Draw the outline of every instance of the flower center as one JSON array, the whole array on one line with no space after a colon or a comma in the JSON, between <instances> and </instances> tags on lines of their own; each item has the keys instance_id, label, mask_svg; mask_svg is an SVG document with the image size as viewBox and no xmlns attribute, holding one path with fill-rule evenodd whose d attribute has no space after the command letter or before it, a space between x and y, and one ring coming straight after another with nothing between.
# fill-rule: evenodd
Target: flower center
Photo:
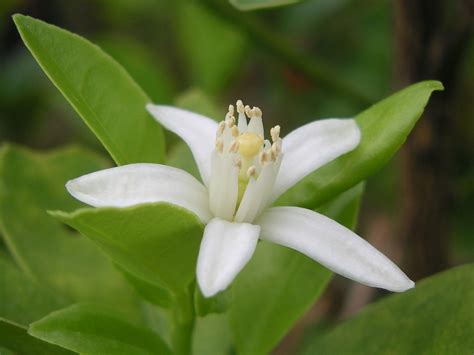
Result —
<instances>
[{"instance_id":1,"label":"flower center","mask_svg":"<svg viewBox=\"0 0 474 355\"><path fill-rule=\"evenodd\" d=\"M254 133L246 132L241 134L237 137L237 141L239 144L239 152L243 157L247 158L251 158L258 154L264 142L263 137L259 136Z\"/></svg>"},{"instance_id":2,"label":"flower center","mask_svg":"<svg viewBox=\"0 0 474 355\"><path fill-rule=\"evenodd\" d=\"M281 161L281 149L280 126L275 126L270 131L272 143L264 137L264 132L262 118L262 111L257 107L244 106L241 100L238 100L236 106L238 118L236 123L234 106L230 105L224 121L220 122L216 137L215 149L211 158L211 178L209 187L211 211L217 216L228 220L251 222L258 215L268 202Z\"/></svg>"}]
</instances>

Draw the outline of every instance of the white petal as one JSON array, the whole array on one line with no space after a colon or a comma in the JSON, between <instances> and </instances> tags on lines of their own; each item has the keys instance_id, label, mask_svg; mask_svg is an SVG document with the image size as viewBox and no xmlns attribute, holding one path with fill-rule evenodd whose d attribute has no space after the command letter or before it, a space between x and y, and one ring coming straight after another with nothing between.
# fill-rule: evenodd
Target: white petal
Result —
<instances>
[{"instance_id":1,"label":"white petal","mask_svg":"<svg viewBox=\"0 0 474 355\"><path fill-rule=\"evenodd\" d=\"M414 283L390 260L367 242L345 227L326 217L310 210L294 207L277 207L266 210L258 221L262 229L261 239L268 240L295 249L317 261L333 271L346 277L370 286L382 288L393 291L401 292L414 287Z\"/></svg>"},{"instance_id":2,"label":"white petal","mask_svg":"<svg viewBox=\"0 0 474 355\"><path fill-rule=\"evenodd\" d=\"M259 226L246 223L238 223L225 221L218 218L213 218L206 226L200 248L197 266L197 281L204 296L210 297L227 288L237 275L250 259L253 254L256 247L260 230Z\"/></svg>"},{"instance_id":3,"label":"white petal","mask_svg":"<svg viewBox=\"0 0 474 355\"><path fill-rule=\"evenodd\" d=\"M184 140L191 150L198 167L204 183L208 186L210 175L210 157L215 144L215 138L218 126L217 122L204 116L181 109L169 106L164 106L149 104L145 107L160 124L177 135Z\"/></svg>"},{"instance_id":4,"label":"white petal","mask_svg":"<svg viewBox=\"0 0 474 355\"><path fill-rule=\"evenodd\" d=\"M66 187L70 194L80 201L96 207L125 207L150 202L169 202L187 209L195 213L204 223L212 218L209 208L207 189L191 175L182 170L158 164L144 164L132 164L100 171L85 175L68 182Z\"/></svg>"},{"instance_id":5,"label":"white petal","mask_svg":"<svg viewBox=\"0 0 474 355\"><path fill-rule=\"evenodd\" d=\"M212 168L209 189L209 193L210 209L214 216L229 220L233 218L238 197L238 177L239 171L235 163L235 154L227 153L219 153L213 150L212 155Z\"/></svg>"},{"instance_id":6,"label":"white petal","mask_svg":"<svg viewBox=\"0 0 474 355\"><path fill-rule=\"evenodd\" d=\"M272 195L272 201L276 200L279 196L304 177L323 165L356 148L360 141L360 131L355 120L351 119L326 119L313 122L305 125L293 131L283 138L282 143L282 151L283 155L281 167L275 185Z\"/></svg>"}]
</instances>

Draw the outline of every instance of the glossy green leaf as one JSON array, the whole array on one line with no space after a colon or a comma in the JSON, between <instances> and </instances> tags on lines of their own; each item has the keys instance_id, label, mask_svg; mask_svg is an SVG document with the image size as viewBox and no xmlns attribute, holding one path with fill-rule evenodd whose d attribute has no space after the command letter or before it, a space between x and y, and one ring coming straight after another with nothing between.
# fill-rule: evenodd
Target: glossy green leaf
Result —
<instances>
[{"instance_id":1,"label":"glossy green leaf","mask_svg":"<svg viewBox=\"0 0 474 355\"><path fill-rule=\"evenodd\" d=\"M230 309L231 322L236 344L239 354L250 355L266 354L272 349L298 319L307 311L324 289L331 277L331 272L311 259L291 249L267 242L261 241L258 246L254 256L237 278L232 287L233 295L233 302ZM360 184L335 199L333 203L321 212L330 212L329 216L350 228L354 222L358 211L359 200L364 186Z\"/></svg>"},{"instance_id":2,"label":"glossy green leaf","mask_svg":"<svg viewBox=\"0 0 474 355\"><path fill-rule=\"evenodd\" d=\"M180 1L178 8L178 21L180 41L183 51L183 55L192 81L191 86L197 86L210 94L218 94L230 81L236 73L245 49L245 40L237 30L196 2L190 1Z\"/></svg>"},{"instance_id":3,"label":"glossy green leaf","mask_svg":"<svg viewBox=\"0 0 474 355\"><path fill-rule=\"evenodd\" d=\"M29 277L21 272L14 264L3 257L0 257L0 317L26 326L32 322L41 318L51 312L67 305L66 301L52 292L47 288L39 284Z\"/></svg>"},{"instance_id":4,"label":"glossy green leaf","mask_svg":"<svg viewBox=\"0 0 474 355\"><path fill-rule=\"evenodd\" d=\"M194 278L195 268L203 227L197 216L186 210L177 206L166 203L154 203L119 209L115 208L93 208L81 209L71 213L59 212L51 213L58 219L74 228L93 241L118 264L131 273L136 275L140 278L160 287L164 286L179 293L187 289Z\"/></svg>"},{"instance_id":5,"label":"glossy green leaf","mask_svg":"<svg viewBox=\"0 0 474 355\"><path fill-rule=\"evenodd\" d=\"M24 15L15 15L14 20L22 39L41 67L101 142L118 165L140 162L161 162L164 156L164 141L162 129L145 110L145 106L150 100L143 91L120 65L98 47L79 36L57 27Z\"/></svg>"},{"instance_id":6,"label":"glossy green leaf","mask_svg":"<svg viewBox=\"0 0 474 355\"><path fill-rule=\"evenodd\" d=\"M474 264L455 268L436 275L417 283L416 288L401 294L394 294L375 304L370 305L353 318L345 322L325 335L314 340L309 348L304 353L308 355L317 354L449 354L471 354L474 348L474 301Z\"/></svg>"},{"instance_id":7,"label":"glossy green leaf","mask_svg":"<svg viewBox=\"0 0 474 355\"><path fill-rule=\"evenodd\" d=\"M370 176L387 163L402 145L422 113L433 91L444 89L442 83L435 81L425 81L410 86L379 102L358 115L356 119L361 130L361 141L358 147L353 151L324 166L308 176L281 196L277 203L279 205L298 205L303 207L314 208Z\"/></svg>"},{"instance_id":8,"label":"glossy green leaf","mask_svg":"<svg viewBox=\"0 0 474 355\"><path fill-rule=\"evenodd\" d=\"M302 0L229 0L230 3L238 9L243 11L260 9L269 8L287 5L297 3Z\"/></svg>"},{"instance_id":9,"label":"glossy green leaf","mask_svg":"<svg viewBox=\"0 0 474 355\"><path fill-rule=\"evenodd\" d=\"M55 345L47 343L29 335L27 332L27 328L4 319L0 318L0 354L4 354L2 347L7 349L17 355L59 355L74 354L74 353Z\"/></svg>"},{"instance_id":10,"label":"glossy green leaf","mask_svg":"<svg viewBox=\"0 0 474 355\"><path fill-rule=\"evenodd\" d=\"M74 209L81 205L70 196L64 186L67 180L104 168L105 164L99 157L85 150L73 147L44 154L39 154L14 146L6 146L0 152L0 228L7 246L19 268L27 275L40 283L44 284L71 301L86 301L103 302L129 311L132 316L137 317L137 299L135 293L116 270L107 258L93 243L73 232L47 214L47 209Z\"/></svg>"},{"instance_id":11,"label":"glossy green leaf","mask_svg":"<svg viewBox=\"0 0 474 355\"><path fill-rule=\"evenodd\" d=\"M164 355L171 354L170 350L157 334L145 328L141 328L129 322L113 311L98 305L90 304L77 304L67 308L54 312L31 325L28 332L32 335L43 340L80 353L92 354L131 355L157 354Z\"/></svg>"}]
</instances>

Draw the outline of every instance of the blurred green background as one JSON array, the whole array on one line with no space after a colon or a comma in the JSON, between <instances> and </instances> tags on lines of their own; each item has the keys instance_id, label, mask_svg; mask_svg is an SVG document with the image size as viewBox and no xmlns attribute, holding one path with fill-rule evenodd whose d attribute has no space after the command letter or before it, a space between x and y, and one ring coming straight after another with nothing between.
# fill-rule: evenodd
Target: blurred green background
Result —
<instances>
[{"instance_id":1,"label":"blurred green background","mask_svg":"<svg viewBox=\"0 0 474 355\"><path fill-rule=\"evenodd\" d=\"M152 0L0 0L0 142L15 142L37 149L48 149L67 144L78 144L106 153L99 143L43 73L22 43L11 19L12 13L23 13L57 25L79 34L98 44L122 64L156 103L175 104L185 101L199 106L203 112L218 118L224 118L228 104L240 99L262 108L267 128L280 123L284 135L296 127L318 118L352 116L401 87L423 79L443 80L447 91L435 95L403 150L381 171L367 182L358 232L397 263L416 280L452 266L474 260L474 70L473 5L470 1L307 0L294 5L253 12L240 12L223 0L180 1ZM382 292L337 277L318 302L274 352L285 355L301 343L304 335L322 324L347 317L378 296ZM167 140L170 154L180 154L173 150L177 139L168 135Z\"/></svg>"}]
</instances>

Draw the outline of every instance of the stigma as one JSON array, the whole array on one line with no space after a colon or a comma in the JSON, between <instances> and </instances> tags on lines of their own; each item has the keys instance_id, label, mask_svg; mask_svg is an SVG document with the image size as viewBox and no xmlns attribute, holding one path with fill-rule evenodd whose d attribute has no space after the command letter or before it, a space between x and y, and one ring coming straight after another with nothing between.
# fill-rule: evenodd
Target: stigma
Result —
<instances>
[{"instance_id":1,"label":"stigma","mask_svg":"<svg viewBox=\"0 0 474 355\"><path fill-rule=\"evenodd\" d=\"M209 189L210 195L210 208L215 216L231 221L246 222L251 222L263 209L268 200L279 169L282 156L282 141L280 137L280 127L276 126L269 130L270 140L264 138L264 131L261 108L245 106L242 101L238 100L235 107L230 105L223 121L219 125L216 133L215 148L211 157L211 176Z\"/></svg>"}]
</instances>

